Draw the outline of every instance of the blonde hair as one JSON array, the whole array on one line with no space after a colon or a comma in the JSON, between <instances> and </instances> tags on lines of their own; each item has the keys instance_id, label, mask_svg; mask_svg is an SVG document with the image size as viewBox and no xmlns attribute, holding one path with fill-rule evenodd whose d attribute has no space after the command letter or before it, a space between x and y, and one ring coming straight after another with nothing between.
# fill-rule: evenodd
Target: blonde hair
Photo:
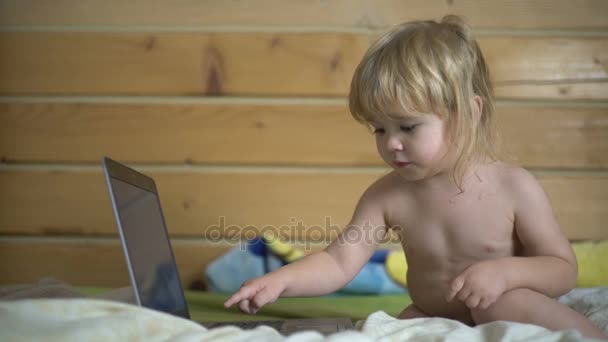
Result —
<instances>
[{"instance_id":1,"label":"blonde hair","mask_svg":"<svg viewBox=\"0 0 608 342\"><path fill-rule=\"evenodd\" d=\"M417 21L401 24L375 42L368 50L354 73L349 94L349 105L352 116L358 121L368 125L379 115L392 115L390 110L396 107L411 115L423 113L435 113L445 122L446 138L455 146L458 157L454 169L454 179L460 187L467 168L471 163L485 159L498 160L500 153L499 140L494 121L495 111L489 71L481 51L471 31L459 16L447 15L440 22L430 21ZM475 96L482 98L483 108L478 118L472 105Z\"/></svg>"}]
</instances>

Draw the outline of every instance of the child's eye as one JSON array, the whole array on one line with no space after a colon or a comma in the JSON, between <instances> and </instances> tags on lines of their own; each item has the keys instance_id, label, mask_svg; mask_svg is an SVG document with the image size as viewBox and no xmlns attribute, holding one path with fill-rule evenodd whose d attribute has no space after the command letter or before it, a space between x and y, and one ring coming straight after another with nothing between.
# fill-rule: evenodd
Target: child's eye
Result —
<instances>
[{"instance_id":1,"label":"child's eye","mask_svg":"<svg viewBox=\"0 0 608 342\"><path fill-rule=\"evenodd\" d=\"M385 130L382 128L376 128L373 130L373 134L383 134Z\"/></svg>"},{"instance_id":2,"label":"child's eye","mask_svg":"<svg viewBox=\"0 0 608 342\"><path fill-rule=\"evenodd\" d=\"M418 125L416 124L412 125L406 126L401 126L400 129L405 132L413 132L414 130Z\"/></svg>"}]
</instances>

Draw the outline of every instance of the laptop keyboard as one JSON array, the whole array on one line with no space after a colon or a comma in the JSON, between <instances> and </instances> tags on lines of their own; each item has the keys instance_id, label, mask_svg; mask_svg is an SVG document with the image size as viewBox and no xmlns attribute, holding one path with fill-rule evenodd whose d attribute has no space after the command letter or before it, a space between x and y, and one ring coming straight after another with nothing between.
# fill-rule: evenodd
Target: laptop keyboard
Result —
<instances>
[{"instance_id":1,"label":"laptop keyboard","mask_svg":"<svg viewBox=\"0 0 608 342\"><path fill-rule=\"evenodd\" d=\"M268 320L266 321L231 321L215 322L211 322L201 323L208 329L210 329L218 327L231 325L236 326L244 330L253 329L261 325L269 326L277 330L280 330L284 322L285 321L279 320Z\"/></svg>"}]
</instances>

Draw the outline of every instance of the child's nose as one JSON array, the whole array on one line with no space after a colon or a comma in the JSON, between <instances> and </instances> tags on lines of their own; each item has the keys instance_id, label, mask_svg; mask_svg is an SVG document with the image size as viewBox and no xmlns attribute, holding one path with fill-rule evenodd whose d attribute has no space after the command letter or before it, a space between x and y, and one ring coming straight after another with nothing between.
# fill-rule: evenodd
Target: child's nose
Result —
<instances>
[{"instance_id":1,"label":"child's nose","mask_svg":"<svg viewBox=\"0 0 608 342\"><path fill-rule=\"evenodd\" d=\"M402 142L401 141L397 136L393 135L388 137L387 146L389 150L394 151L402 151L404 147Z\"/></svg>"}]
</instances>

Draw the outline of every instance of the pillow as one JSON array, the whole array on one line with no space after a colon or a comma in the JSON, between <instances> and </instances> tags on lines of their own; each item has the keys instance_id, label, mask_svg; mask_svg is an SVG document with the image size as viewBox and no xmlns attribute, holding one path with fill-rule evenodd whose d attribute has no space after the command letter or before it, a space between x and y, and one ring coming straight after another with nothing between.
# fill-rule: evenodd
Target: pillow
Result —
<instances>
[{"instance_id":1,"label":"pillow","mask_svg":"<svg viewBox=\"0 0 608 342\"><path fill-rule=\"evenodd\" d=\"M608 241L594 242L588 241L590 242L577 242L571 243L577 258L579 269L577 287L589 287L608 286Z\"/></svg>"}]
</instances>

